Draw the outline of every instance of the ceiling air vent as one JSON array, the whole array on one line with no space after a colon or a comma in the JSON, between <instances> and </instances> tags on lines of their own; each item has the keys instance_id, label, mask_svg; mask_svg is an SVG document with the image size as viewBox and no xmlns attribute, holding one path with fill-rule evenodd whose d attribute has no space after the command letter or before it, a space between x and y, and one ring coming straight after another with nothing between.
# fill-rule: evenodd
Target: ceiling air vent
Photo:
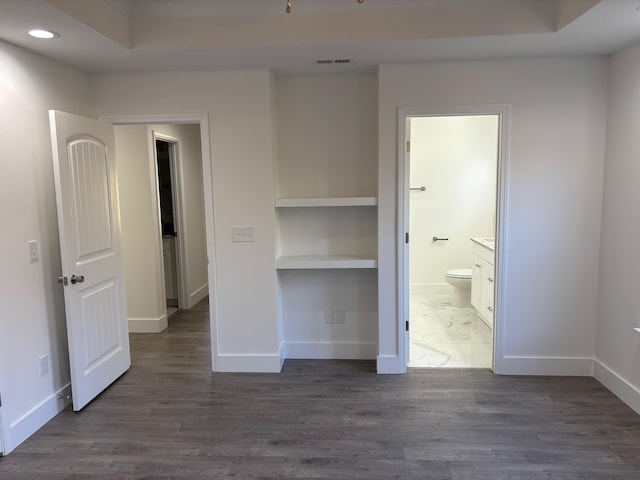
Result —
<instances>
[{"instance_id":1,"label":"ceiling air vent","mask_svg":"<svg viewBox=\"0 0 640 480\"><path fill-rule=\"evenodd\" d=\"M341 64L349 64L353 63L353 59L319 59L314 62L318 65L322 65Z\"/></svg>"}]
</instances>

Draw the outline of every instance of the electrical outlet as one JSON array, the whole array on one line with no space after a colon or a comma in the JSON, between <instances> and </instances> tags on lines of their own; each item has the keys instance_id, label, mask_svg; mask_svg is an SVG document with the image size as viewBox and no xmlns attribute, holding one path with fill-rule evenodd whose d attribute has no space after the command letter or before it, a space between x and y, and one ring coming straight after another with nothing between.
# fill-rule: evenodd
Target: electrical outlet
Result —
<instances>
[{"instance_id":1,"label":"electrical outlet","mask_svg":"<svg viewBox=\"0 0 640 480\"><path fill-rule=\"evenodd\" d=\"M334 312L330 311L325 311L324 314L324 323L327 324L332 324L336 321L335 320Z\"/></svg>"},{"instance_id":2,"label":"electrical outlet","mask_svg":"<svg viewBox=\"0 0 640 480\"><path fill-rule=\"evenodd\" d=\"M45 353L45 355L42 355L39 359L40 375L42 376L46 375L49 372L48 357Z\"/></svg>"},{"instance_id":3,"label":"electrical outlet","mask_svg":"<svg viewBox=\"0 0 640 480\"><path fill-rule=\"evenodd\" d=\"M255 227L232 227L232 242L255 242Z\"/></svg>"},{"instance_id":4,"label":"electrical outlet","mask_svg":"<svg viewBox=\"0 0 640 480\"><path fill-rule=\"evenodd\" d=\"M346 316L346 314L344 310L339 310L334 312L334 319L336 324L345 324Z\"/></svg>"},{"instance_id":5,"label":"electrical outlet","mask_svg":"<svg viewBox=\"0 0 640 480\"><path fill-rule=\"evenodd\" d=\"M39 260L39 253L38 244L37 240L30 240L32 241L28 241L30 263L37 263Z\"/></svg>"}]
</instances>

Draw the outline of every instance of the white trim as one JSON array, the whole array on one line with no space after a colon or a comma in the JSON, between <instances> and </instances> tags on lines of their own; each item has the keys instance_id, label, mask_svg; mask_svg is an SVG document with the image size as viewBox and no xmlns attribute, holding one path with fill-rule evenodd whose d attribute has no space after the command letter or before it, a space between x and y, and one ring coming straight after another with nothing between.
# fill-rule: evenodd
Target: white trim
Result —
<instances>
[{"instance_id":1,"label":"white trim","mask_svg":"<svg viewBox=\"0 0 640 480\"><path fill-rule=\"evenodd\" d=\"M589 357L549 357L507 356L500 359L501 370L498 374L509 375L530 375L553 376L592 376L593 368L593 358Z\"/></svg>"},{"instance_id":2,"label":"white trim","mask_svg":"<svg viewBox=\"0 0 640 480\"><path fill-rule=\"evenodd\" d=\"M503 313L505 309L505 291L508 281L506 277L507 249L507 230L506 226L508 202L509 129L510 121L510 104L489 104L487 105L414 107L398 107L397 216L397 310L398 353L405 363L408 361L409 335L405 328L405 322L408 317L408 290L409 286L408 271L409 253L404 237L409 223L408 215L409 197L409 155L406 151L406 142L410 137L410 117L490 115L499 115L499 139L497 168L496 203L496 239L494 319L494 333L493 372L503 373L502 359L504 348L504 327Z\"/></svg>"},{"instance_id":3,"label":"white trim","mask_svg":"<svg viewBox=\"0 0 640 480\"><path fill-rule=\"evenodd\" d=\"M274 203L276 208L284 208L327 207L365 206L377 206L378 202L377 197L316 197L310 198L276 198Z\"/></svg>"},{"instance_id":4,"label":"white trim","mask_svg":"<svg viewBox=\"0 0 640 480\"><path fill-rule=\"evenodd\" d=\"M159 132L151 128L152 146L155 159L155 190L159 200L159 180L157 172L157 155L156 140L167 142L170 147L170 165L171 181L174 212L174 225L177 231L177 235L175 245L176 273L178 296L178 308L189 309L187 292L188 264L186 257L186 245L188 245L188 237L185 222L186 217L183 194L184 190L183 177L182 147L180 139ZM161 215L159 219L159 231L161 245L163 240ZM160 255L160 261L163 265L163 279L165 278L164 273L163 254L161 248ZM166 284L162 297L166 299ZM158 213L161 214L160 207L158 205Z\"/></svg>"},{"instance_id":5,"label":"white trim","mask_svg":"<svg viewBox=\"0 0 640 480\"><path fill-rule=\"evenodd\" d=\"M351 255L295 255L291 256L281 256L276 259L276 267L278 270L289 269L372 269L377 267L377 260L373 257L367 258L363 256L358 257Z\"/></svg>"},{"instance_id":6,"label":"white trim","mask_svg":"<svg viewBox=\"0 0 640 480\"><path fill-rule=\"evenodd\" d=\"M196 305L199 302L205 298L208 294L208 284L204 284L188 296L187 304L186 308L189 309Z\"/></svg>"},{"instance_id":7,"label":"white trim","mask_svg":"<svg viewBox=\"0 0 640 480\"><path fill-rule=\"evenodd\" d=\"M168 325L168 319L166 313L158 318L128 318L129 333L159 333L166 329Z\"/></svg>"},{"instance_id":8,"label":"white trim","mask_svg":"<svg viewBox=\"0 0 640 480\"><path fill-rule=\"evenodd\" d=\"M376 359L376 368L378 374L402 374L406 373L406 364L403 357L399 355L378 355Z\"/></svg>"},{"instance_id":9,"label":"white trim","mask_svg":"<svg viewBox=\"0 0 640 480\"><path fill-rule=\"evenodd\" d=\"M8 433L4 440L5 455L30 437L34 433L64 409L71 404L71 384L69 383L64 386L49 396L9 425L8 428Z\"/></svg>"},{"instance_id":10,"label":"white trim","mask_svg":"<svg viewBox=\"0 0 640 480\"><path fill-rule=\"evenodd\" d=\"M156 263L156 267L159 271L159 275L156 279L156 292L159 302L156 306L159 310L163 310L166 317L166 309L167 303L166 294L165 267L163 259L163 253L164 249L162 232L161 209L159 191L159 179L157 153L157 149L155 143L155 138L156 132L151 128L147 127L148 139L149 164L150 174L152 212L156 229L156 246L157 250ZM153 326L149 326L152 330L145 330L142 325L140 330L131 330L131 323L130 330L135 333L158 332L162 330L153 330Z\"/></svg>"},{"instance_id":11,"label":"white trim","mask_svg":"<svg viewBox=\"0 0 640 480\"><path fill-rule=\"evenodd\" d=\"M217 357L216 371L222 372L245 373L280 373L284 359L280 352L276 354L257 355L249 354L219 354Z\"/></svg>"},{"instance_id":12,"label":"white trim","mask_svg":"<svg viewBox=\"0 0 640 480\"><path fill-rule=\"evenodd\" d=\"M4 431L2 420L2 407L0 407L0 456L4 455L5 453L5 447L6 443L4 441Z\"/></svg>"},{"instance_id":13,"label":"white trim","mask_svg":"<svg viewBox=\"0 0 640 480\"><path fill-rule=\"evenodd\" d=\"M157 114L135 115L106 115L98 116L98 120L116 124L177 124L192 123L200 125L201 144L202 152L203 183L205 206L205 221L207 242L208 274L210 321L211 351L212 367L213 372L219 370L218 365L219 349L218 340L219 336L217 316L217 265L215 251L215 225L213 197L212 168L209 118L207 113L193 113L189 114Z\"/></svg>"},{"instance_id":14,"label":"white trim","mask_svg":"<svg viewBox=\"0 0 640 480\"><path fill-rule=\"evenodd\" d=\"M351 342L286 342L285 346L286 350L286 357L292 359L375 359L377 351L377 343Z\"/></svg>"},{"instance_id":15,"label":"white trim","mask_svg":"<svg viewBox=\"0 0 640 480\"><path fill-rule=\"evenodd\" d=\"M619 374L598 360L594 358L593 373L593 377L640 415L640 390L625 379Z\"/></svg>"}]
</instances>

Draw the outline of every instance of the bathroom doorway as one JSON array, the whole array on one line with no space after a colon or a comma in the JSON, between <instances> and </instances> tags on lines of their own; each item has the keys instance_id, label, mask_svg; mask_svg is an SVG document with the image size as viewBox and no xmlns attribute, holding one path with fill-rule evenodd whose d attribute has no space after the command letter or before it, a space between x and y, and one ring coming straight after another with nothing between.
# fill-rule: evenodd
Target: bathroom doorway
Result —
<instances>
[{"instance_id":1,"label":"bathroom doorway","mask_svg":"<svg viewBox=\"0 0 640 480\"><path fill-rule=\"evenodd\" d=\"M404 271L403 294L404 316L408 321L405 342L405 358L408 367L427 368L493 368L495 332L496 257L498 230L499 166L501 154L501 129L504 120L501 112L420 112L404 116L404 151L401 160L404 195L402 218L404 222L405 244L402 250Z\"/></svg>"}]
</instances>

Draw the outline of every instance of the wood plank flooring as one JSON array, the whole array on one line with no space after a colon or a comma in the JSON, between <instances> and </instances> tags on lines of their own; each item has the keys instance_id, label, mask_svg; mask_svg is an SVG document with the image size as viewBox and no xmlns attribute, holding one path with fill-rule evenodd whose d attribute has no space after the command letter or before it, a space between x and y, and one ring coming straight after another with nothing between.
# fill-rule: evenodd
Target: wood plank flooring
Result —
<instances>
[{"instance_id":1,"label":"wood plank flooring","mask_svg":"<svg viewBox=\"0 0 640 480\"><path fill-rule=\"evenodd\" d=\"M189 312L180 312L171 317L169 328L161 334L131 334L133 365L129 371L81 412L64 411L8 456L0 459L0 479L271 479L347 479L530 480L538 479L585 480L640 479L640 417L592 378L505 377L478 370L412 370L404 376L377 376L373 361L286 361L282 374L211 374L207 306L205 301Z\"/></svg>"}]
</instances>

